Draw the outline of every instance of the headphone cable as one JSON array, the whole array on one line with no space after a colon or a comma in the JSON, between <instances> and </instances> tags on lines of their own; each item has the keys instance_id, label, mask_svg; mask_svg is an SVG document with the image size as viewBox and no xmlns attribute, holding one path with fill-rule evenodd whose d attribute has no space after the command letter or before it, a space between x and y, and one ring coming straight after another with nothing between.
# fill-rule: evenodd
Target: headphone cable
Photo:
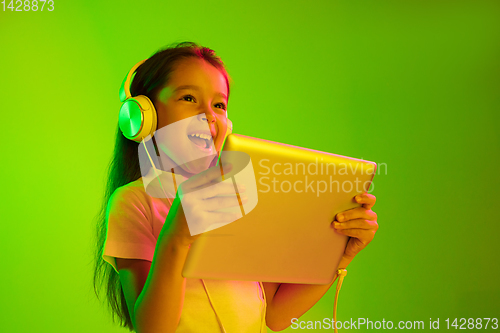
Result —
<instances>
[{"instance_id":1,"label":"headphone cable","mask_svg":"<svg viewBox=\"0 0 500 333\"><path fill-rule=\"evenodd\" d=\"M337 306L339 293L341 288L344 277L348 274L346 269L339 269L337 272L338 281L337 282L335 298L334 303L334 333L338 333L337 328L336 321L337 323L337 315L336 317L337 310Z\"/></svg>"},{"instance_id":2,"label":"headphone cable","mask_svg":"<svg viewBox=\"0 0 500 333\"><path fill-rule=\"evenodd\" d=\"M146 144L143 137L142 142L143 144L147 155L150 161L155 174L159 182L161 188L170 205L171 207L172 205L172 203L170 199L167 195L161 183L159 174L149 153L147 149ZM174 181L175 183L175 179L174 177Z\"/></svg>"},{"instance_id":3,"label":"headphone cable","mask_svg":"<svg viewBox=\"0 0 500 333\"><path fill-rule=\"evenodd\" d=\"M213 304L205 284L203 280L204 279L200 279L202 283L209 300L209 302L216 316L216 318L221 329L223 333L227 333L226 332L218 315Z\"/></svg>"}]
</instances>

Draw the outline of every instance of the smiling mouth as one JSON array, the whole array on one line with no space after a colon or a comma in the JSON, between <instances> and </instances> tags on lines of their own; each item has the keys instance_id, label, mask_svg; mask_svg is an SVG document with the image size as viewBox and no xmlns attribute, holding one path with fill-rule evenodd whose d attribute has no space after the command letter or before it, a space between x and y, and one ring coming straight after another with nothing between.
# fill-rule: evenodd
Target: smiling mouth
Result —
<instances>
[{"instance_id":1,"label":"smiling mouth","mask_svg":"<svg viewBox=\"0 0 500 333\"><path fill-rule=\"evenodd\" d=\"M187 135L190 141L194 143L197 147L204 151L210 151L212 146L213 140L212 136L202 133L193 133L195 134L191 134Z\"/></svg>"}]
</instances>

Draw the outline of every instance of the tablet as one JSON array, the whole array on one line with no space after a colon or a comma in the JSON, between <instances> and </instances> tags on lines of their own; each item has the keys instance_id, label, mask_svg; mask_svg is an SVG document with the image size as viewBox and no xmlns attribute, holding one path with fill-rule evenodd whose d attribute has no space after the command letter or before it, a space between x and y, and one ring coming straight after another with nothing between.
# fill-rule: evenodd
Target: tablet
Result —
<instances>
[{"instance_id":1,"label":"tablet","mask_svg":"<svg viewBox=\"0 0 500 333\"><path fill-rule=\"evenodd\" d=\"M195 278L309 284L328 284L332 282L349 237L335 232L331 224L337 213L361 206L352 199L357 195L369 190L377 166L374 162L313 150L231 133L227 138L220 159L223 163L232 163L232 171L222 176L223 180L233 182L236 193L240 184L244 184L248 201L233 208L241 212L241 217L233 222L203 233L191 246L182 273L185 278Z\"/></svg>"}]
</instances>

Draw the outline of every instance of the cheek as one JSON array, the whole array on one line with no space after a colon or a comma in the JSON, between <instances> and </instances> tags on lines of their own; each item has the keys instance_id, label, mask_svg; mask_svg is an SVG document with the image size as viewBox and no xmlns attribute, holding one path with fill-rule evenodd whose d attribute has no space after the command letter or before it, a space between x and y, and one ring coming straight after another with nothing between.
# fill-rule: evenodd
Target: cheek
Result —
<instances>
[{"instance_id":1,"label":"cheek","mask_svg":"<svg viewBox=\"0 0 500 333\"><path fill-rule=\"evenodd\" d=\"M227 131L227 126L226 117L224 116L222 117L217 119L217 133L218 133L215 141L214 142L215 147L219 152L222 147L223 142Z\"/></svg>"},{"instance_id":2,"label":"cheek","mask_svg":"<svg viewBox=\"0 0 500 333\"><path fill-rule=\"evenodd\" d=\"M168 123L167 114L163 108L156 108L157 120L157 130L169 124Z\"/></svg>"},{"instance_id":3,"label":"cheek","mask_svg":"<svg viewBox=\"0 0 500 333\"><path fill-rule=\"evenodd\" d=\"M161 102L157 102L155 105L157 116L157 129L167 126L179 120L181 119L176 119L180 113L181 112L174 112L176 111L174 107L176 105L173 105L170 101L166 103Z\"/></svg>"},{"instance_id":4,"label":"cheek","mask_svg":"<svg viewBox=\"0 0 500 333\"><path fill-rule=\"evenodd\" d=\"M226 115L220 115L222 116L217 116L217 124L219 132L223 133L227 126L227 120L225 116Z\"/></svg>"},{"instance_id":5,"label":"cheek","mask_svg":"<svg viewBox=\"0 0 500 333\"><path fill-rule=\"evenodd\" d=\"M175 117L177 113L173 112L158 112L157 115L157 129L159 129L172 124L180 120L182 120L183 119L179 117Z\"/></svg>"}]
</instances>

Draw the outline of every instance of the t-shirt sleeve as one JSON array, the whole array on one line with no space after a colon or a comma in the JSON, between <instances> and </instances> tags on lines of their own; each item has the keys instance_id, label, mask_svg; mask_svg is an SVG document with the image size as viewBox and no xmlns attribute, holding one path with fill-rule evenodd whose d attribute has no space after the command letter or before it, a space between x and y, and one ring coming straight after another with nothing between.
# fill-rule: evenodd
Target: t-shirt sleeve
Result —
<instances>
[{"instance_id":1,"label":"t-shirt sleeve","mask_svg":"<svg viewBox=\"0 0 500 333\"><path fill-rule=\"evenodd\" d=\"M114 269L118 272L115 258L141 259L147 260L152 262L156 243L156 239L153 233L151 218L151 210L146 200L135 193L133 189L125 187L119 187L112 195L109 200L106 212L107 231L103 254L103 259L112 265Z\"/></svg>"}]
</instances>

